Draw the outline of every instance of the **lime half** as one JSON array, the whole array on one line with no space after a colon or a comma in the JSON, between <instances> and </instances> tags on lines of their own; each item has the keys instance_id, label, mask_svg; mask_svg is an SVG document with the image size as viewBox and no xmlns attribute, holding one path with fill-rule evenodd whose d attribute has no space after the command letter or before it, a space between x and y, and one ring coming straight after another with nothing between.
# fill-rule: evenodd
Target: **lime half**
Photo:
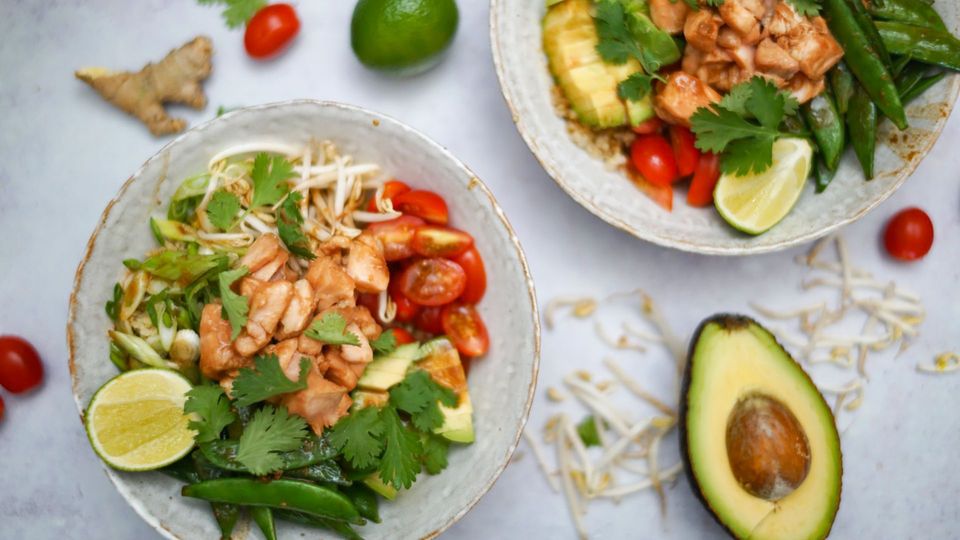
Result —
<instances>
[{"instance_id":1,"label":"lime half","mask_svg":"<svg viewBox=\"0 0 960 540\"><path fill-rule=\"evenodd\" d=\"M440 55L450 44L456 32L459 14L455 0L359 0L354 11L351 24L351 45L358 59L367 67L407 74L413 74L430 68L440 59Z\"/></svg>"},{"instance_id":2,"label":"lime half","mask_svg":"<svg viewBox=\"0 0 960 540\"><path fill-rule=\"evenodd\" d=\"M113 468L130 471L140 471L156 469L174 462L186 455L194 447L194 432L188 428L189 418L183 411L186 394L191 388L190 382L175 372L163 369L141 369L123 373L110 380L95 393L85 414L85 425L89 439L96 453Z\"/></svg>"},{"instance_id":3,"label":"lime half","mask_svg":"<svg viewBox=\"0 0 960 540\"><path fill-rule=\"evenodd\" d=\"M714 191L715 206L723 218L733 227L743 232L753 235L764 233L782 220L793 208L800 196L810 173L813 151L811 144L804 138L781 138L773 144L773 162L771 167L760 173L737 176L730 174L722 174Z\"/></svg>"}]
</instances>

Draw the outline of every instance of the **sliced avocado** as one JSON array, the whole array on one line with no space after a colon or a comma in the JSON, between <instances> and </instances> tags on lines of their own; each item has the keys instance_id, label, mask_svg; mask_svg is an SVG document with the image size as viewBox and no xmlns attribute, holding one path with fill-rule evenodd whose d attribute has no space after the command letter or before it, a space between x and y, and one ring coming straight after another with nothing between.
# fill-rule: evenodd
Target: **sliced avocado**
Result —
<instances>
[{"instance_id":1,"label":"sliced avocado","mask_svg":"<svg viewBox=\"0 0 960 540\"><path fill-rule=\"evenodd\" d=\"M440 404L440 409L444 417L444 423L433 432L452 442L467 444L475 442L475 433L472 419L473 409L469 394L465 392L460 397L457 408L450 408Z\"/></svg>"},{"instance_id":2,"label":"sliced avocado","mask_svg":"<svg viewBox=\"0 0 960 540\"><path fill-rule=\"evenodd\" d=\"M151 218L151 227L163 237L169 240L173 241L196 242L195 230L190 226L178 221L162 219Z\"/></svg>"},{"instance_id":3,"label":"sliced avocado","mask_svg":"<svg viewBox=\"0 0 960 540\"><path fill-rule=\"evenodd\" d=\"M419 343L411 343L397 347L392 353L376 357L366 368L357 385L361 390L385 391L402 381L412 363L421 357Z\"/></svg>"},{"instance_id":4,"label":"sliced avocado","mask_svg":"<svg viewBox=\"0 0 960 540\"><path fill-rule=\"evenodd\" d=\"M653 106L652 91L639 100L623 100L625 105L629 124L634 127L639 125L653 117L655 113ZM609 66L618 80L623 81L635 73L642 71L635 62L628 62L620 66Z\"/></svg>"},{"instance_id":5,"label":"sliced avocado","mask_svg":"<svg viewBox=\"0 0 960 540\"><path fill-rule=\"evenodd\" d=\"M681 449L689 481L703 504L723 527L737 538L766 539L823 539L829 534L840 502L842 461L839 437L831 410L810 378L767 330L749 317L719 314L703 322L693 340L684 377L680 416Z\"/></svg>"},{"instance_id":6,"label":"sliced avocado","mask_svg":"<svg viewBox=\"0 0 960 540\"><path fill-rule=\"evenodd\" d=\"M457 407L447 407L440 404L440 409L444 417L444 423L433 432L453 442L464 443L472 443L475 439L472 417L473 409L468 390L465 372L458 351L447 338L438 338L425 343L421 349L425 354L424 358L417 363L417 367L428 372L436 382L453 390L458 396L459 401Z\"/></svg>"},{"instance_id":7,"label":"sliced avocado","mask_svg":"<svg viewBox=\"0 0 960 540\"><path fill-rule=\"evenodd\" d=\"M377 473L374 473L362 479L364 484L378 494L389 500L395 500L397 493L397 489L390 485L384 483Z\"/></svg>"},{"instance_id":8,"label":"sliced avocado","mask_svg":"<svg viewBox=\"0 0 960 540\"><path fill-rule=\"evenodd\" d=\"M381 407L389 401L389 393L385 391L379 391L373 390L367 391L357 389L351 395L353 402L352 409L360 409L373 406L374 407Z\"/></svg>"}]
</instances>

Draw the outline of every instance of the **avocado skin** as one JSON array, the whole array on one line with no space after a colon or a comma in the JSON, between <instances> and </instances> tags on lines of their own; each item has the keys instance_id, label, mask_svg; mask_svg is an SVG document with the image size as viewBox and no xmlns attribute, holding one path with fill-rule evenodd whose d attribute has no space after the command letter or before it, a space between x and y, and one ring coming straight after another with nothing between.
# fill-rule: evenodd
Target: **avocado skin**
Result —
<instances>
[{"instance_id":1,"label":"avocado skin","mask_svg":"<svg viewBox=\"0 0 960 540\"><path fill-rule=\"evenodd\" d=\"M735 330L747 327L752 324L769 334L790 361L797 363L787 352L773 334L753 318L745 315L726 313L719 313L707 318L701 322L691 339L687 355L687 359L681 384L678 425L679 431L679 447L686 477L696 497L709 512L714 521L730 536L736 538L734 534L722 521L715 510L703 494L701 487L693 471L688 445L687 416L689 405L689 390L692 372L691 368L696 347L700 339L701 334L708 325L716 324L727 330ZM842 483L841 485L837 504L838 508L842 501ZM801 370L808 381L813 385L814 383L805 370ZM843 468L841 451L840 469L841 477ZM825 536L829 536L832 527L832 523ZM819 399L823 400L822 394Z\"/></svg>"}]
</instances>

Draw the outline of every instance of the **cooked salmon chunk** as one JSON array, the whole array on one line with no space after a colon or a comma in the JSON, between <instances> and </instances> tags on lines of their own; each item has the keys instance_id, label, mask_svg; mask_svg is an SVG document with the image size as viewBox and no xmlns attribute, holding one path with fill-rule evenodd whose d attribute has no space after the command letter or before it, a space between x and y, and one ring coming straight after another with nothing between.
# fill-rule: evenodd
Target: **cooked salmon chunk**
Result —
<instances>
[{"instance_id":1,"label":"cooked salmon chunk","mask_svg":"<svg viewBox=\"0 0 960 540\"><path fill-rule=\"evenodd\" d=\"M650 0L649 4L651 19L657 27L671 34L677 34L683 32L686 19L691 10L683 0Z\"/></svg>"},{"instance_id":2,"label":"cooked salmon chunk","mask_svg":"<svg viewBox=\"0 0 960 540\"><path fill-rule=\"evenodd\" d=\"M316 370L312 370L308 375L306 389L287 395L283 398L282 403L290 413L296 414L304 418L316 434L321 434L325 428L334 425L350 408L352 401L345 388L325 378Z\"/></svg>"},{"instance_id":3,"label":"cooked salmon chunk","mask_svg":"<svg viewBox=\"0 0 960 540\"><path fill-rule=\"evenodd\" d=\"M264 234L257 238L239 261L239 266L245 266L252 274L271 261L275 258L281 249L280 241L276 234L268 233L270 234Z\"/></svg>"},{"instance_id":4,"label":"cooked salmon chunk","mask_svg":"<svg viewBox=\"0 0 960 540\"><path fill-rule=\"evenodd\" d=\"M220 304L211 303L205 305L201 313L200 330L200 368L204 376L211 379L218 380L230 372L249 363L249 359L238 354L231 346L231 337L232 331L230 323L222 318L222 308Z\"/></svg>"},{"instance_id":5,"label":"cooked salmon chunk","mask_svg":"<svg viewBox=\"0 0 960 540\"><path fill-rule=\"evenodd\" d=\"M290 301L280 321L280 325L276 336L278 340L296 336L305 329L313 314L315 302L314 290L307 279L299 279L293 285L293 293Z\"/></svg>"},{"instance_id":6,"label":"cooked salmon chunk","mask_svg":"<svg viewBox=\"0 0 960 540\"><path fill-rule=\"evenodd\" d=\"M721 100L721 95L696 76L681 71L672 73L668 78L666 84L662 83L658 84L658 90L655 100L655 109L658 116L665 121L686 126L690 126L690 118L700 107L707 107Z\"/></svg>"},{"instance_id":7,"label":"cooked salmon chunk","mask_svg":"<svg viewBox=\"0 0 960 540\"><path fill-rule=\"evenodd\" d=\"M357 290L366 293L376 293L386 290L390 277L382 246L378 240L370 234L363 233L351 242L349 253L346 260L346 272L354 281Z\"/></svg>"},{"instance_id":8,"label":"cooked salmon chunk","mask_svg":"<svg viewBox=\"0 0 960 540\"><path fill-rule=\"evenodd\" d=\"M248 319L244 329L234 343L235 350L242 355L251 356L268 344L272 337L282 316L286 310L293 293L293 285L286 281L278 281L263 283L254 293L250 299Z\"/></svg>"},{"instance_id":9,"label":"cooked salmon chunk","mask_svg":"<svg viewBox=\"0 0 960 540\"><path fill-rule=\"evenodd\" d=\"M339 262L328 256L320 255L308 265L305 278L313 288L315 297L316 308L321 311L333 306L346 302L352 303L354 299L355 285L353 280L342 267Z\"/></svg>"}]
</instances>

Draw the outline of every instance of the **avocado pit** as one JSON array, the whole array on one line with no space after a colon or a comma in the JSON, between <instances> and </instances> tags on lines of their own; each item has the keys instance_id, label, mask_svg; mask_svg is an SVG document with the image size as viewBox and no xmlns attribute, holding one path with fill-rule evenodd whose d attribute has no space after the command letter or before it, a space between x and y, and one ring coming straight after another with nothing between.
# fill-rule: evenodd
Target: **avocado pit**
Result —
<instances>
[{"instance_id":1,"label":"avocado pit","mask_svg":"<svg viewBox=\"0 0 960 540\"><path fill-rule=\"evenodd\" d=\"M728 418L726 432L726 447L731 470L738 483L749 493L757 497L772 501L782 499L794 491L807 476L810 466L810 449L807 437L800 423L786 405L770 396L754 393L739 399Z\"/></svg>"}]
</instances>

